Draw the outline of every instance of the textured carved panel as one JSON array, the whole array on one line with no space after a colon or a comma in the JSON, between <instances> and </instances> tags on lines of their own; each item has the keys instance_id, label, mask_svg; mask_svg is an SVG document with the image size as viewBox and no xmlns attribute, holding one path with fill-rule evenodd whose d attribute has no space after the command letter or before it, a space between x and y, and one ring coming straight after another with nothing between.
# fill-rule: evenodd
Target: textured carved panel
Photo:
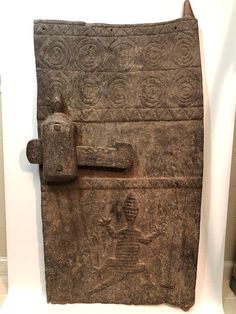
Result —
<instances>
[{"instance_id":1,"label":"textured carved panel","mask_svg":"<svg viewBox=\"0 0 236 314\"><path fill-rule=\"evenodd\" d=\"M36 48L41 53L36 60L38 68L47 69L60 69L74 71L95 72L93 71L102 72L129 72L168 69L172 69L189 66L200 66L200 58L196 40L198 37L198 30L189 30L184 33L180 32L171 32L166 34L150 36L145 38L141 35L121 37L117 36L90 38L83 36L55 36L51 36L50 39L45 36L37 36L38 39ZM93 29L93 26L84 26L84 28ZM160 57L155 57L156 53Z\"/></svg>"},{"instance_id":2,"label":"textured carved panel","mask_svg":"<svg viewBox=\"0 0 236 314\"><path fill-rule=\"evenodd\" d=\"M201 74L200 68L193 67L166 71L142 71L133 73L129 72L125 73L102 72L93 72L93 73L44 70L38 70L38 81L39 87L38 112L38 119L45 119L49 113L48 105L48 100L52 93L64 87L64 97L68 105L68 110L70 111L74 121L132 121L136 119L149 121L151 116L153 121L168 120L177 120L202 119ZM111 110L109 113L107 109Z\"/></svg>"},{"instance_id":3,"label":"textured carved panel","mask_svg":"<svg viewBox=\"0 0 236 314\"><path fill-rule=\"evenodd\" d=\"M194 303L199 231L203 159L203 119L202 82L197 20L192 16L164 23L132 25L87 24L82 22L35 21L35 48L38 88L38 119L39 133L43 136L41 128L47 120L54 121L55 117L68 117L77 132L76 142L77 148L73 146L72 153L77 154L78 178L72 182L61 184L47 184L44 180L42 159L35 155L33 160L41 160L42 215L43 219L46 280L48 303L75 303L170 304L188 310ZM60 93L66 107L64 113L52 114L51 108L53 95ZM130 144L130 153L126 151L117 157L114 143ZM40 149L39 142L33 142L32 151L37 145L37 153ZM129 163L119 170L119 163L125 163L127 158ZM52 146L56 135L51 135ZM55 131L60 127L54 126Z\"/></svg>"}]
</instances>

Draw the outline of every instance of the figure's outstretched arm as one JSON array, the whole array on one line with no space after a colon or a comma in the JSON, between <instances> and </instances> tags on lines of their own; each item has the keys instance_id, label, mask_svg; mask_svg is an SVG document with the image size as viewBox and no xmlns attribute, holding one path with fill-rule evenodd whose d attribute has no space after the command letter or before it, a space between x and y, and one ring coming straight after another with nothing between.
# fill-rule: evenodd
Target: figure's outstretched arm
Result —
<instances>
[{"instance_id":1,"label":"figure's outstretched arm","mask_svg":"<svg viewBox=\"0 0 236 314\"><path fill-rule=\"evenodd\" d=\"M138 241L143 244L147 244L151 242L152 242L152 240L156 238L159 234L158 232L153 232L152 234L145 236L144 235L139 237Z\"/></svg>"},{"instance_id":2,"label":"figure's outstretched arm","mask_svg":"<svg viewBox=\"0 0 236 314\"><path fill-rule=\"evenodd\" d=\"M101 226L105 227L109 234L112 239L116 239L118 235L117 231L112 227L110 223L111 223L111 217L101 217L98 221L98 222Z\"/></svg>"},{"instance_id":3,"label":"figure's outstretched arm","mask_svg":"<svg viewBox=\"0 0 236 314\"><path fill-rule=\"evenodd\" d=\"M168 225L167 224L163 224L161 228L159 228L155 225L154 225L156 230L154 232L149 235L145 236L140 236L139 241L139 242L143 244L147 244L151 242L157 237L162 234L165 233L168 227Z\"/></svg>"}]
</instances>

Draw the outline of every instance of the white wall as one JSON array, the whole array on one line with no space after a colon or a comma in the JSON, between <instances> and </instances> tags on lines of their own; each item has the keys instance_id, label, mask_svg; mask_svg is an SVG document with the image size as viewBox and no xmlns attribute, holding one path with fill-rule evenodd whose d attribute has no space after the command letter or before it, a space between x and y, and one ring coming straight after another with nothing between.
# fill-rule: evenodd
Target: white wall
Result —
<instances>
[{"instance_id":1,"label":"white wall","mask_svg":"<svg viewBox=\"0 0 236 314\"><path fill-rule=\"evenodd\" d=\"M183 0L157 0L135 1L121 0L117 1L99 0L56 1L52 0L19 1L7 0L2 3L0 11L0 36L1 40L0 57L0 72L2 76L5 179L8 253L9 261L9 293L5 306L5 313L35 312L40 313L52 313L56 312L71 313L84 312L114 313L122 311L126 313L148 313L183 313L167 306L151 307L135 307L95 305L88 308L86 305L71 305L63 307L45 305L45 298L42 237L41 229L39 180L36 167L29 164L25 156L25 147L28 140L37 137L36 126L36 85L33 40L33 19L56 19L83 20L89 22L128 23L153 22L175 19L181 16L183 5ZM229 184L232 140L236 94L236 77L235 73L236 59L236 2L232 0L192 0L193 10L199 21L200 30L204 80L205 112L205 160L200 249L197 285L197 305L190 313L222 313L221 304L221 284L223 269L224 246Z\"/></svg>"},{"instance_id":2,"label":"white wall","mask_svg":"<svg viewBox=\"0 0 236 314\"><path fill-rule=\"evenodd\" d=\"M6 253L7 255L6 248L6 238L5 219L5 205L4 198L5 200L4 193L4 179L3 160L2 137L2 114L1 95L1 79L0 82L0 275L2 270L1 265L2 261L6 258Z\"/></svg>"}]
</instances>

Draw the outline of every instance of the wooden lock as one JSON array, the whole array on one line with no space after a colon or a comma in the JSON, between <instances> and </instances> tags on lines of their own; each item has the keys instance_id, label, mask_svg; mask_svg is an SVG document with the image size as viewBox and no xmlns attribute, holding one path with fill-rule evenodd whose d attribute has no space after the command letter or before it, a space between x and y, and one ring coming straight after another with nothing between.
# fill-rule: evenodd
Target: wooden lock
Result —
<instances>
[{"instance_id":1,"label":"wooden lock","mask_svg":"<svg viewBox=\"0 0 236 314\"><path fill-rule=\"evenodd\" d=\"M42 142L43 168L43 176L46 181L51 182L68 182L72 181L76 179L78 170L77 167L76 142L77 129L75 124L70 121L66 116L60 113L57 113L53 115L43 123L41 128Z\"/></svg>"},{"instance_id":2,"label":"wooden lock","mask_svg":"<svg viewBox=\"0 0 236 314\"><path fill-rule=\"evenodd\" d=\"M90 146L77 146L77 129L76 125L69 116L63 113L63 102L60 97L56 97L52 103L54 107L54 113L48 117L41 125L41 139L30 140L27 145L27 157L30 162L42 165L43 171L43 178L46 182L57 183L63 182L64 183L74 181L78 176L78 167L89 167L106 168L127 169L132 165L134 157L133 149L131 145L126 143L116 143L111 147L108 148L100 147L95 148Z\"/></svg>"}]
</instances>

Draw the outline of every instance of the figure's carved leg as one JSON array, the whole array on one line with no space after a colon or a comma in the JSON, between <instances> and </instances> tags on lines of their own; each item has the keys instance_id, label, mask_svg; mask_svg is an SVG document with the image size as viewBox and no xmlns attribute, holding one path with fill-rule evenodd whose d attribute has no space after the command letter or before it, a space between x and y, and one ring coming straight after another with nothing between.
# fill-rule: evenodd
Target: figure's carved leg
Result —
<instances>
[{"instance_id":1,"label":"figure's carved leg","mask_svg":"<svg viewBox=\"0 0 236 314\"><path fill-rule=\"evenodd\" d=\"M89 294L90 295L91 295L95 293L105 289L115 284L116 284L121 281L125 280L126 276L126 274L122 273L113 273L109 278L105 280L101 283L96 286L88 292Z\"/></svg>"},{"instance_id":2,"label":"figure's carved leg","mask_svg":"<svg viewBox=\"0 0 236 314\"><path fill-rule=\"evenodd\" d=\"M137 269L141 271L143 271L147 269L146 266L147 265L143 262L140 262L136 264Z\"/></svg>"},{"instance_id":3,"label":"figure's carved leg","mask_svg":"<svg viewBox=\"0 0 236 314\"><path fill-rule=\"evenodd\" d=\"M111 257L109 258L107 258L100 267L98 266L93 266L94 270L95 271L96 271L101 274L105 271L106 271L106 269L110 267L114 267L116 264L116 259Z\"/></svg>"},{"instance_id":4,"label":"figure's carved leg","mask_svg":"<svg viewBox=\"0 0 236 314\"><path fill-rule=\"evenodd\" d=\"M173 264L172 266L173 260L173 242L175 234L175 231L173 231L172 236L171 236L169 241L170 245L169 254L167 255L167 259L168 258L163 267L163 271L161 283L161 287L168 289L174 289L175 285L173 282L172 276L172 272Z\"/></svg>"},{"instance_id":5,"label":"figure's carved leg","mask_svg":"<svg viewBox=\"0 0 236 314\"><path fill-rule=\"evenodd\" d=\"M150 275L146 267L143 271L144 277L146 281L145 284L150 284L148 285L154 286L154 283L153 283Z\"/></svg>"},{"instance_id":6,"label":"figure's carved leg","mask_svg":"<svg viewBox=\"0 0 236 314\"><path fill-rule=\"evenodd\" d=\"M153 281L152 283L151 277L149 273L145 263L144 262L140 262L136 264L136 272L140 272L143 273L145 280L144 284L148 284L154 286Z\"/></svg>"}]
</instances>

